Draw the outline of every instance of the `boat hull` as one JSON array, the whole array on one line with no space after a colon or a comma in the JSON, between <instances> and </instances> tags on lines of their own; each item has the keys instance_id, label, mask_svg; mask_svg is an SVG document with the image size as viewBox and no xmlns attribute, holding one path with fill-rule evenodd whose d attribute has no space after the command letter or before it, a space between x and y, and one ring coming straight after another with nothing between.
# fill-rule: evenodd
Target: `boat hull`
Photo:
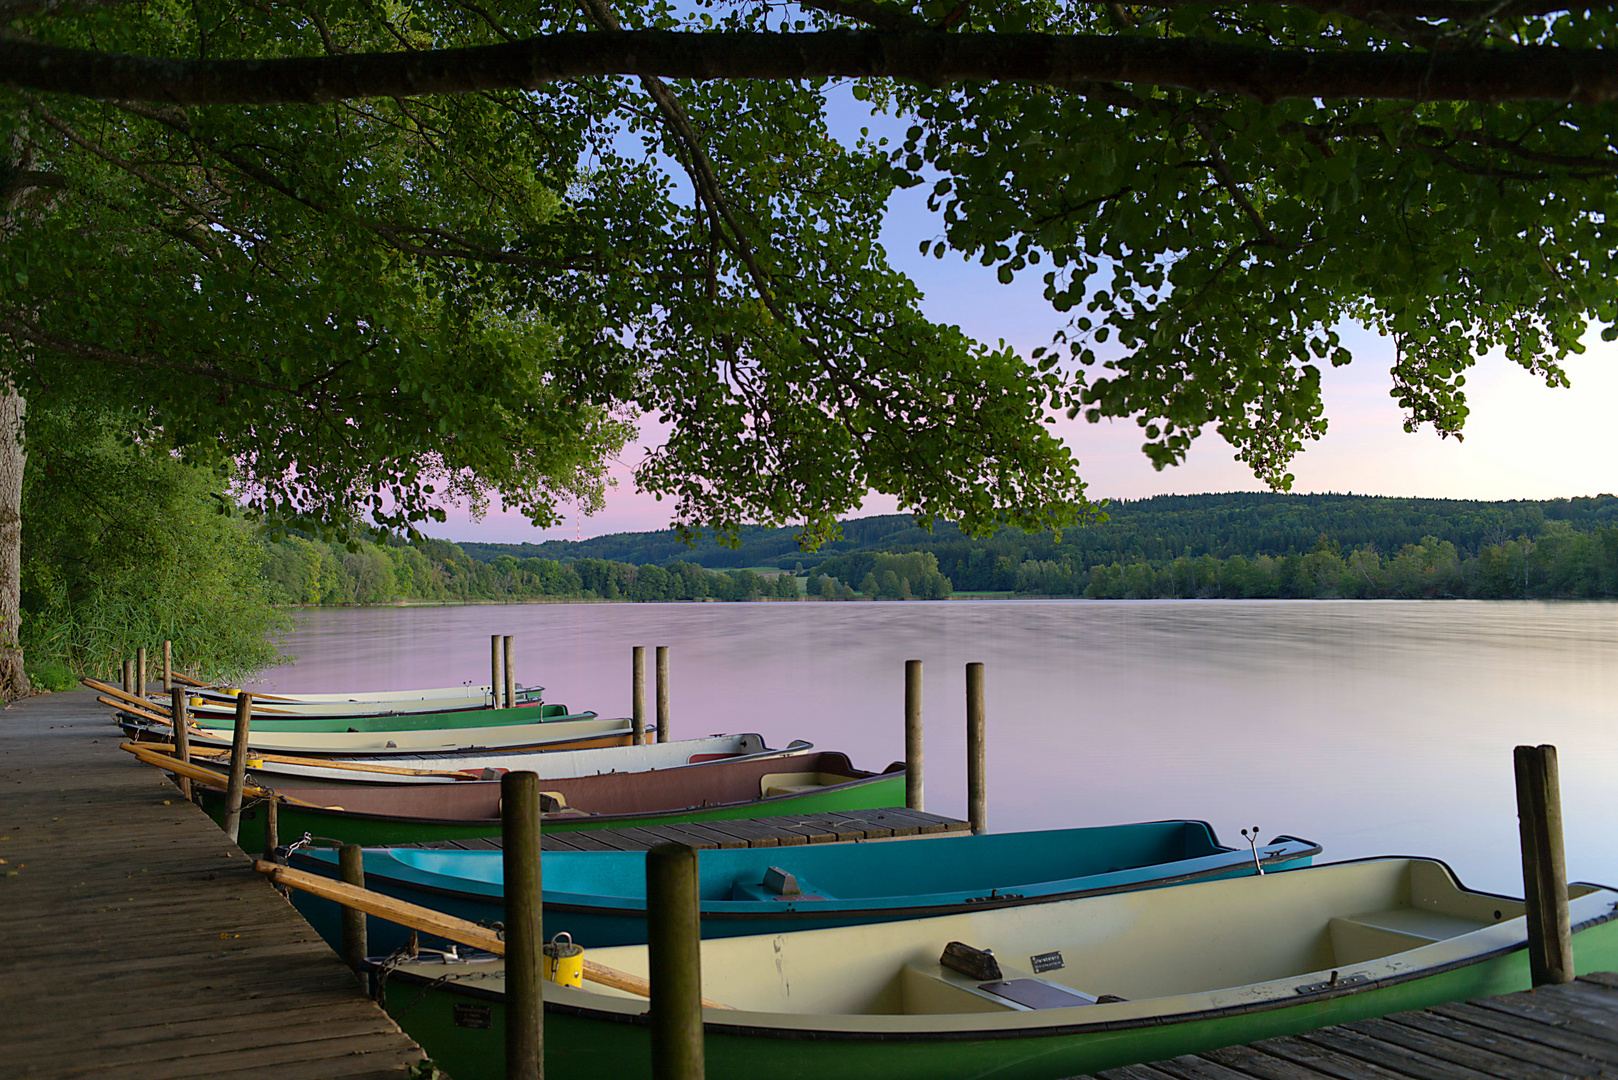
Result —
<instances>
[{"instance_id":1,"label":"boat hull","mask_svg":"<svg viewBox=\"0 0 1618 1080\"><path fill-rule=\"evenodd\" d=\"M592 711L569 713L565 705L546 704L505 709L477 709L407 713L370 714L362 716L318 716L294 717L263 714L255 707L251 720L251 729L256 732L311 732L343 733L391 731L452 730L592 719L598 715ZM193 711L191 717L195 727L215 731L232 732L235 721L234 714L207 715Z\"/></svg>"},{"instance_id":2,"label":"boat hull","mask_svg":"<svg viewBox=\"0 0 1618 1080\"><path fill-rule=\"evenodd\" d=\"M640 827L667 824L740 819L780 814L872 809L903 804L905 775L902 764L876 775L852 768L844 754L812 752L781 759L719 761L682 768L540 780L542 789L560 794L574 811L544 814L541 827L547 832ZM282 793L318 806L283 803L278 809L279 838L284 843L305 834L369 846L461 840L500 836L499 781L401 787L350 785L339 788L280 788ZM263 818L258 806L242 809L239 836L244 851L264 849ZM806 774L841 780L771 794L770 778ZM202 786L198 800L217 821L224 819L223 792Z\"/></svg>"},{"instance_id":3,"label":"boat hull","mask_svg":"<svg viewBox=\"0 0 1618 1080\"><path fill-rule=\"evenodd\" d=\"M1477 926L1406 948L1368 945L1381 907L1358 916L1363 888L1332 910L1309 892L1321 878L1353 863L1282 874L1091 898L988 916L949 916L872 927L703 942L703 993L739 1010L704 1010L706 1074L712 1080L816 1080L830 1076L884 1080L1051 1080L1455 1001L1525 990L1530 984L1521 902L1466 892L1463 904L1440 910L1410 900L1392 902L1406 923L1447 919ZM496 963L402 967L385 984L384 1006L442 1067L461 1080L500 1077L503 1052L503 979ZM644 1001L613 992L546 985L546 1073L555 1080L649 1073L651 1048ZM1071 964L1046 978L1124 991L1131 1001L1045 1009L980 1008L987 986L928 963L946 941L975 939L1005 962L1059 933ZM1618 967L1618 931L1612 890L1574 886L1575 963L1581 973ZM644 949L612 948L586 953L601 963L644 974ZM1166 917L1180 918L1183 928L1161 956L1146 948ZM859 1010L823 1009L822 1000L846 1001L869 984L884 987ZM1288 939L1258 959L1250 958L1277 930ZM1201 955L1184 951L1188 940L1206 943ZM1365 860L1437 867L1425 860ZM1224 976L1232 980L1215 988L1196 988ZM1314 940L1331 928L1331 943Z\"/></svg>"},{"instance_id":4,"label":"boat hull","mask_svg":"<svg viewBox=\"0 0 1618 1080\"><path fill-rule=\"evenodd\" d=\"M588 718L560 719L539 723L473 727L325 732L250 728L248 742L250 751L291 755L377 759L400 758L428 753L573 749L630 745L633 736L629 719L600 719L591 714ZM191 729L188 737L192 746L230 749L233 734L223 729ZM125 722L122 727L136 741L172 741L172 729L165 725Z\"/></svg>"},{"instance_id":5,"label":"boat hull","mask_svg":"<svg viewBox=\"0 0 1618 1080\"><path fill-rule=\"evenodd\" d=\"M979 836L923 837L890 842L703 851L699 864L702 935L709 938L816 929L1060 901L1082 896L1252 874L1257 870L1254 853L1223 847L1205 821L1167 821ZM645 942L644 857L640 852L551 852L543 854L546 926L587 947ZM369 849L364 854L367 889L481 924L504 920L501 852ZM1309 841L1281 836L1258 850L1266 872L1307 867L1321 848ZM341 941L339 907L335 902L297 892L293 903L335 949ZM375 916L368 921L370 949L385 954L404 944L410 932ZM337 852L306 848L293 854L292 867L337 878ZM777 896L759 884L773 866L792 874L804 900Z\"/></svg>"},{"instance_id":6,"label":"boat hull","mask_svg":"<svg viewBox=\"0 0 1618 1080\"><path fill-rule=\"evenodd\" d=\"M764 1034L715 1021L722 1013L706 1011L704 1050L706 1080L827 1080L964 1080L987 1077L997 1080L1054 1080L1272 1038L1446 1003L1506 994L1531 988L1525 950L1457 970L1343 996L1234 1015L1178 1018L1171 1023L1113 1029L1087 1028L1000 1037L808 1037L789 1032ZM467 992L456 994L394 975L384 1000L388 1012L440 1067L459 1080L499 1080L503 1075L505 1019L503 998ZM643 1018L630 1021L547 1001L545 1013L545 1074L548 1080L598 1080L605 1076L652 1076L650 1032ZM1586 929L1578 938L1580 953L1606 958L1578 964L1580 974L1618 966L1618 926L1608 922L1598 934Z\"/></svg>"}]
</instances>

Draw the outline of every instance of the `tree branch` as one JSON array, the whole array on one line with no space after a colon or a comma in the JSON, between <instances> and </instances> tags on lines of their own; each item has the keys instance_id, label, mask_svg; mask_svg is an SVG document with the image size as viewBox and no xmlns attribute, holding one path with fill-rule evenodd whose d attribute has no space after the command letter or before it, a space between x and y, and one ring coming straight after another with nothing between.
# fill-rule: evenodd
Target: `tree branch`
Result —
<instances>
[{"instance_id":1,"label":"tree branch","mask_svg":"<svg viewBox=\"0 0 1618 1080\"><path fill-rule=\"evenodd\" d=\"M1097 80L1174 87L1201 93L1233 93L1268 101L1296 98L1351 98L1373 100L1569 100L1596 104L1618 98L1618 62L1604 50L1533 46L1508 50L1470 47L1442 51L1326 52L1246 46L1188 38L1077 35L835 31L808 33L620 31L544 35L513 43L460 49L260 60L194 61L106 54L17 41L0 41L0 84L91 98L194 104L318 103L357 98L536 88L558 81L612 75L713 79L893 78L935 85L957 82L998 81L1043 84L1088 94Z\"/></svg>"}]
</instances>

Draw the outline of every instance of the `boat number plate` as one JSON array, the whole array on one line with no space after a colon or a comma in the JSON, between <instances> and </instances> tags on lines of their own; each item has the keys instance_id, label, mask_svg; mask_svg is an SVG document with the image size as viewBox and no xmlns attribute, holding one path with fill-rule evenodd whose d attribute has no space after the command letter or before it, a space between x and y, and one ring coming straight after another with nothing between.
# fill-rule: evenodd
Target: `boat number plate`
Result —
<instances>
[{"instance_id":1,"label":"boat number plate","mask_svg":"<svg viewBox=\"0 0 1618 1080\"><path fill-rule=\"evenodd\" d=\"M1048 971L1060 969L1065 967L1065 962L1060 951L1054 951L1030 956L1030 964L1034 973L1039 974Z\"/></svg>"},{"instance_id":2,"label":"boat number plate","mask_svg":"<svg viewBox=\"0 0 1618 1080\"><path fill-rule=\"evenodd\" d=\"M454 1004L453 1009L453 1021L455 1026L463 1028L484 1029L490 1029L492 1021L491 1007L487 1005L469 1004Z\"/></svg>"}]
</instances>

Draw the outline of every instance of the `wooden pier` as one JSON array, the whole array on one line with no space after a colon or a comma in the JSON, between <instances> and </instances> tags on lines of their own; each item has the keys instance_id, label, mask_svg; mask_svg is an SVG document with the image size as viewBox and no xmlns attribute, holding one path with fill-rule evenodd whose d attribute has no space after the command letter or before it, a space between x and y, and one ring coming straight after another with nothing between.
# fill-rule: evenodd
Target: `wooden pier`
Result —
<instances>
[{"instance_id":1,"label":"wooden pier","mask_svg":"<svg viewBox=\"0 0 1618 1080\"><path fill-rule=\"evenodd\" d=\"M0 712L0 1073L9 1078L128 1080L250 1077L254 1080L403 1079L424 1054L365 994L354 976L287 902L250 869L250 860L158 771L117 750L122 737L91 692L32 697Z\"/></svg>"},{"instance_id":2,"label":"wooden pier","mask_svg":"<svg viewBox=\"0 0 1618 1080\"><path fill-rule=\"evenodd\" d=\"M920 836L970 836L970 824L961 820L900 807L854 811L833 811L733 820L614 829L577 830L546 833L541 838L542 851L645 851L659 844L676 843L702 849L792 846L796 845L879 840ZM400 846L441 849L492 850L501 848L500 837L439 841Z\"/></svg>"},{"instance_id":3,"label":"wooden pier","mask_svg":"<svg viewBox=\"0 0 1618 1080\"><path fill-rule=\"evenodd\" d=\"M1104 1071L1082 1080L1490 1080L1558 1080L1618 1077L1618 974L1589 975L1572 983L1470 1002L1436 1006L1168 1060Z\"/></svg>"}]
</instances>

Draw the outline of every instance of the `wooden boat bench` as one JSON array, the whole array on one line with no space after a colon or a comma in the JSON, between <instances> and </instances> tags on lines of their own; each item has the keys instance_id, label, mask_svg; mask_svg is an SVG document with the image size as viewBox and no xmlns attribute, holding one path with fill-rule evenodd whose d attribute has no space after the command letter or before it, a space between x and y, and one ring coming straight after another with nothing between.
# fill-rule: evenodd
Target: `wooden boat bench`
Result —
<instances>
[{"instance_id":1,"label":"wooden boat bench","mask_svg":"<svg viewBox=\"0 0 1618 1080\"><path fill-rule=\"evenodd\" d=\"M1443 912L1410 908L1395 908L1386 910L1330 919L1327 926L1335 965L1344 965L1368 961L1479 929L1490 924L1477 919Z\"/></svg>"}]
</instances>

